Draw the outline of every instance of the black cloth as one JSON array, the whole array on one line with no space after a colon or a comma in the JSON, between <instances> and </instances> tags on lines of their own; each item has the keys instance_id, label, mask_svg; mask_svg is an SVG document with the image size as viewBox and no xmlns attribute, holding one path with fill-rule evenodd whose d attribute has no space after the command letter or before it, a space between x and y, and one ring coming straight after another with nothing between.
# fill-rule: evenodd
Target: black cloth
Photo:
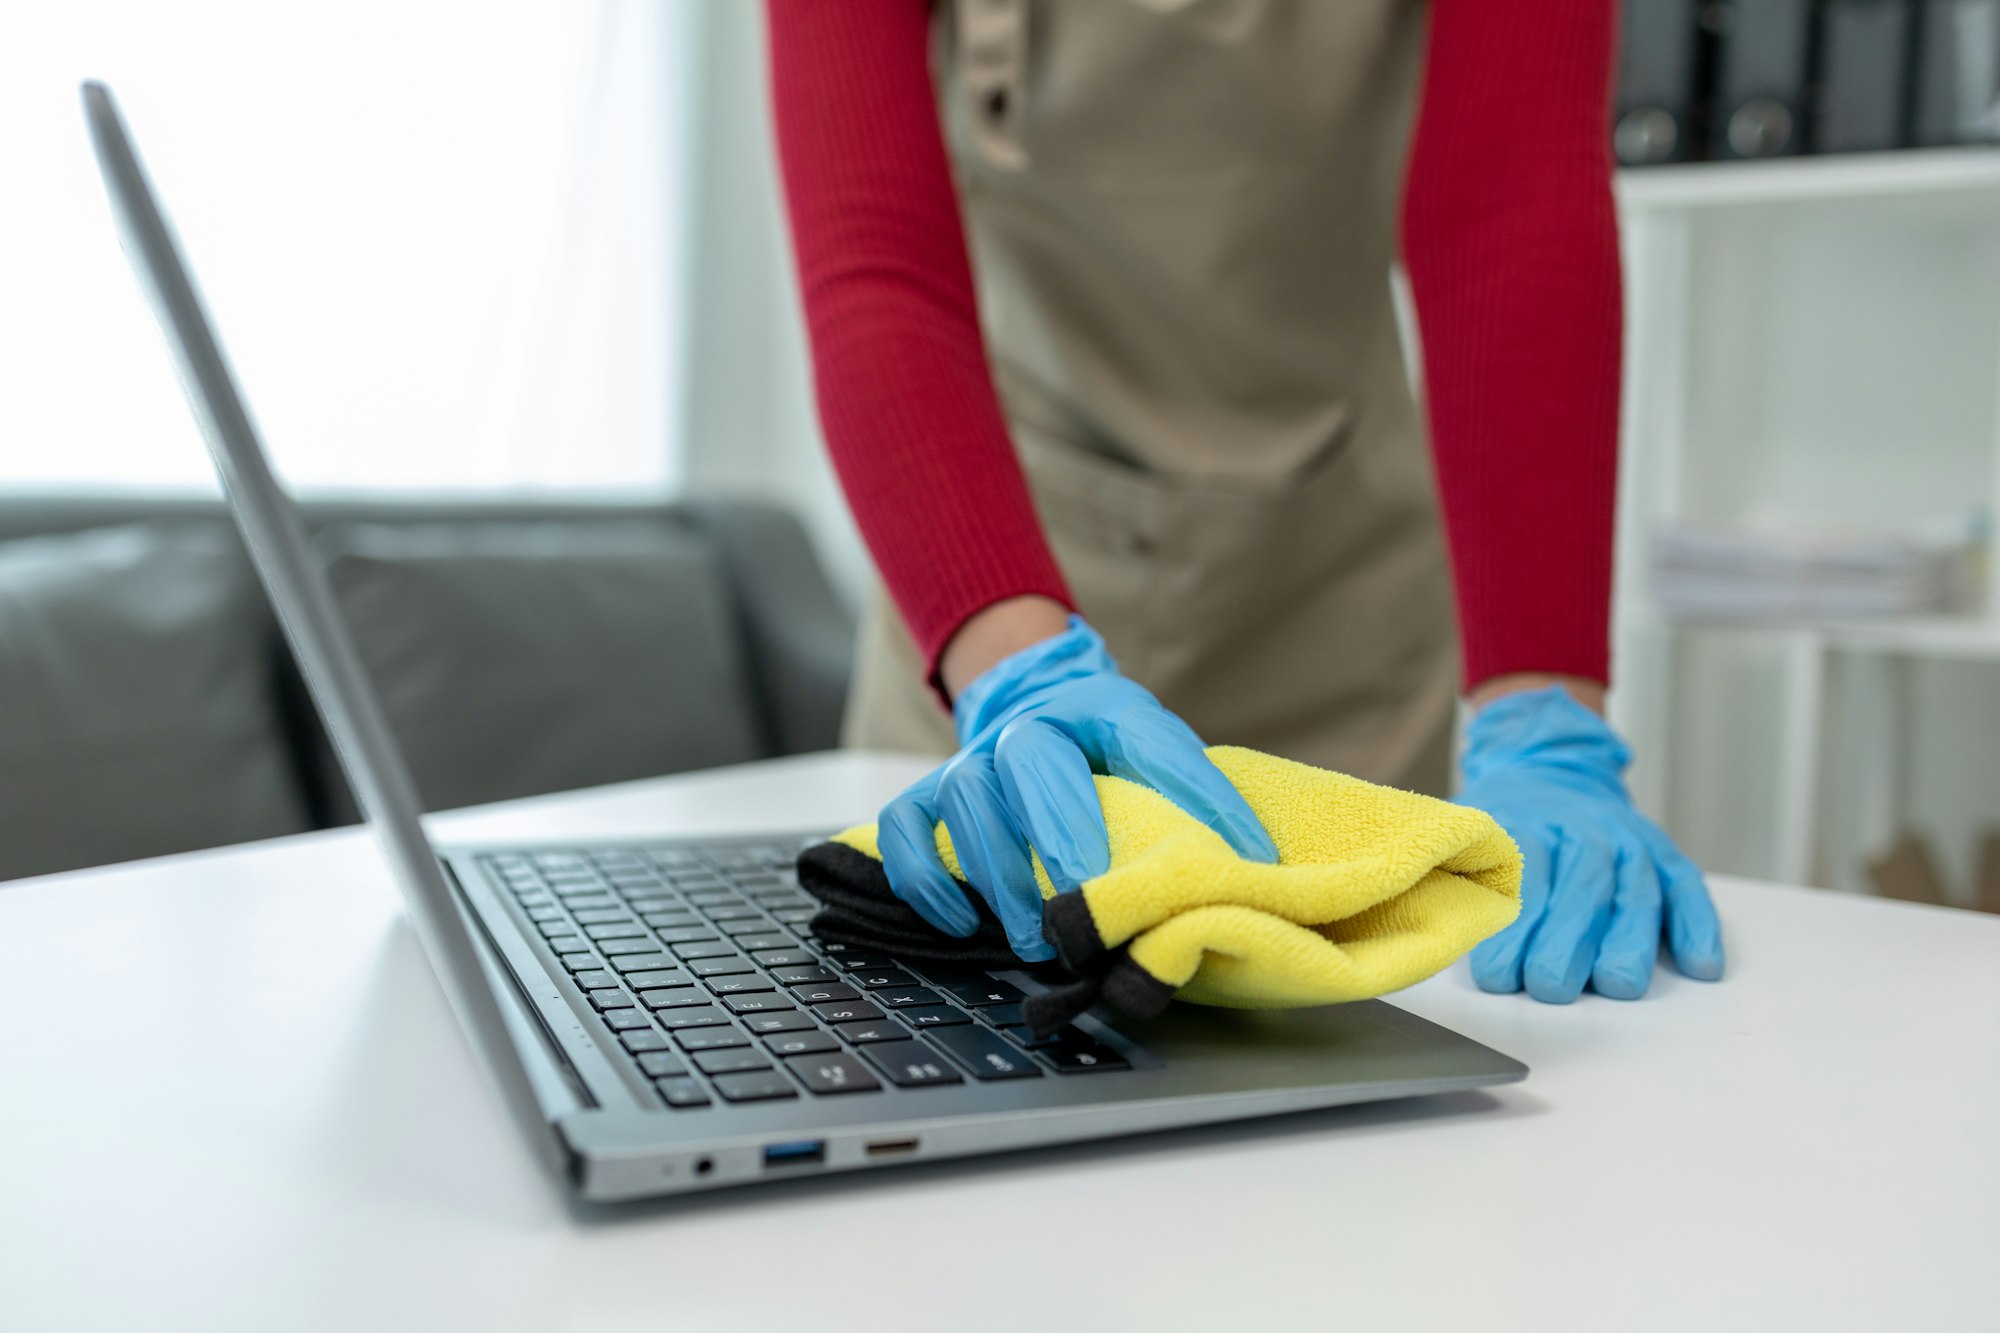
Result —
<instances>
[{"instance_id":1,"label":"black cloth","mask_svg":"<svg viewBox=\"0 0 2000 1333\"><path fill-rule=\"evenodd\" d=\"M1029 994L1022 1011L1031 1031L1042 1037L1070 1023L1100 1000L1132 1018L1150 1018L1166 1010L1173 991L1130 961L1124 948L1105 949L1082 894L1061 895L1045 906L1044 934L1059 949L1056 963L1028 964L1013 953L1001 924L976 893L967 892L980 920L973 935L961 939L940 933L892 892L881 861L843 843L826 842L810 847L798 860L799 883L822 904L809 928L822 941L875 950L897 957L976 970L1021 970L1053 984L1050 989Z\"/></svg>"}]
</instances>

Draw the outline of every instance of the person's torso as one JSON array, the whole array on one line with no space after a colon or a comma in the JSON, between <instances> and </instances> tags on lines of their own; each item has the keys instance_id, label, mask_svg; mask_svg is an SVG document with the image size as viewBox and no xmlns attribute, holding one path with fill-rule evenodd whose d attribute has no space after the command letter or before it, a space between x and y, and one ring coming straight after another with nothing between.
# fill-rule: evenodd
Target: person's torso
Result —
<instances>
[{"instance_id":1,"label":"person's torso","mask_svg":"<svg viewBox=\"0 0 2000 1333\"><path fill-rule=\"evenodd\" d=\"M941 0L936 28L936 76L997 383L1042 523L1079 606L1129 673L1212 742L1241 744L1419 790L1443 790L1454 693L1450 604L1423 432L1408 386L1389 283L1425 13L1418 0ZM910 640L879 601L870 613L847 734L850 742L949 752L951 726L927 696Z\"/></svg>"},{"instance_id":2,"label":"person's torso","mask_svg":"<svg viewBox=\"0 0 2000 1333\"><path fill-rule=\"evenodd\" d=\"M976 273L987 344L1009 414L1088 452L1144 470L1191 476L1279 477L1308 468L1344 443L1362 409L1398 418L1382 424L1401 433L1408 397L1388 280L1426 17L1416 0L942 0L936 28L937 84Z\"/></svg>"}]
</instances>

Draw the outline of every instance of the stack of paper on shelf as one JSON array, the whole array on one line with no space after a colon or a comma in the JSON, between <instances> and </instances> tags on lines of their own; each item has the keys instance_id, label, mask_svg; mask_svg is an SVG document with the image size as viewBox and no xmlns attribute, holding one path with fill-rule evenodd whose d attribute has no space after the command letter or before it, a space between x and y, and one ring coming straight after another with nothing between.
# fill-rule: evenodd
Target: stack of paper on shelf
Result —
<instances>
[{"instance_id":1,"label":"stack of paper on shelf","mask_svg":"<svg viewBox=\"0 0 2000 1333\"><path fill-rule=\"evenodd\" d=\"M1653 585L1660 604L1670 614L1692 618L1769 619L1853 618L1945 613L1963 608L1970 599L1977 553L1983 548L1972 523L1951 534L1916 533L1903 535L1784 532L1720 532L1678 527L1656 535L1652 556Z\"/></svg>"}]
</instances>

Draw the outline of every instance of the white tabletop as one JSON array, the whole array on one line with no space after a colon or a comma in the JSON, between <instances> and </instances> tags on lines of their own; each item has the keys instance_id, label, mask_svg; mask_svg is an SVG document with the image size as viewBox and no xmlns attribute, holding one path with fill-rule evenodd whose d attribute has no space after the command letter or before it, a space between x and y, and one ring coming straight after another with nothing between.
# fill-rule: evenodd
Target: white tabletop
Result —
<instances>
[{"instance_id":1,"label":"white tabletop","mask_svg":"<svg viewBox=\"0 0 2000 1333\"><path fill-rule=\"evenodd\" d=\"M1718 986L1663 975L1642 1003L1585 999L1563 1008L1477 993L1460 966L1397 1001L1530 1063L1530 1080L1501 1090L733 1193L608 1215L579 1215L550 1191L478 1074L423 963L371 840L349 830L0 886L0 1324L15 1329L619 1330L628 1328L825 1330L1135 1328L1769 1329L2000 1328L2000 918L1718 879L1732 974ZM863 817L920 768L901 758L833 754L555 797L439 818L452 838L616 836L830 826Z\"/></svg>"}]
</instances>

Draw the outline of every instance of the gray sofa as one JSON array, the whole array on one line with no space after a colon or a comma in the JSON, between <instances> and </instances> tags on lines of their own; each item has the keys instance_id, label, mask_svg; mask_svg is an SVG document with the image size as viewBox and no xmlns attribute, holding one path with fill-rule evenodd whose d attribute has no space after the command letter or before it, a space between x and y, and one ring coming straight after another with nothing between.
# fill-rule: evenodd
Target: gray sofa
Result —
<instances>
[{"instance_id":1,"label":"gray sofa","mask_svg":"<svg viewBox=\"0 0 2000 1333\"><path fill-rule=\"evenodd\" d=\"M386 502L308 505L316 549L399 736L427 808L445 808L834 746L854 630L798 522L784 510L750 502L687 502L668 505L414 504ZM353 821L352 800L227 516L216 501L0 500L0 879L274 836Z\"/></svg>"}]
</instances>

